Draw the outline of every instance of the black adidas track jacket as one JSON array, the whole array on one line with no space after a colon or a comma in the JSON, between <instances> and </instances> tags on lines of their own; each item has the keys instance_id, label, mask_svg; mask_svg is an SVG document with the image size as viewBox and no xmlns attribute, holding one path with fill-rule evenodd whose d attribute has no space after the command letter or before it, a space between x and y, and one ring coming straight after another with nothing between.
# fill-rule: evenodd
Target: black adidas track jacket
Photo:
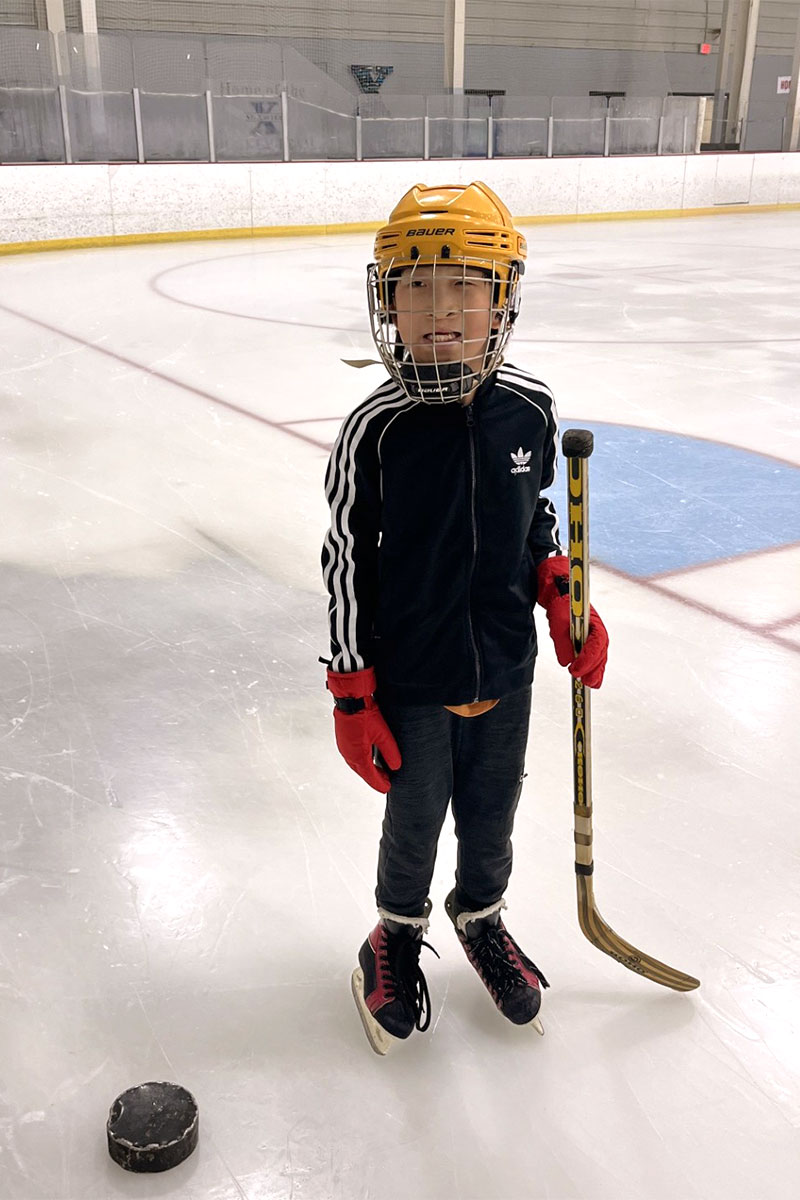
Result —
<instances>
[{"instance_id":1,"label":"black adidas track jacket","mask_svg":"<svg viewBox=\"0 0 800 1200\"><path fill-rule=\"evenodd\" d=\"M388 380L345 419L331 455L325 481L332 522L322 552L323 574L330 597L331 669L348 672L375 666L379 694L401 703L460 704L501 697L531 682L537 645L532 610L536 597L536 567L544 558L561 553L555 507L539 493L553 483L556 469L557 421L553 397L543 383L505 363L484 382L469 407L454 403L433 405L409 399L396 382Z\"/></svg>"}]
</instances>

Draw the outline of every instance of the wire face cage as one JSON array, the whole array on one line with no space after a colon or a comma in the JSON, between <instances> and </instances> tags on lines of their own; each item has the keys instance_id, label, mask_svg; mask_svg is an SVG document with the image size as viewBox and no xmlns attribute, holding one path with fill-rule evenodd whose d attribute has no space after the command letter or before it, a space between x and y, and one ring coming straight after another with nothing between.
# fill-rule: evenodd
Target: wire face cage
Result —
<instances>
[{"instance_id":1,"label":"wire face cage","mask_svg":"<svg viewBox=\"0 0 800 1200\"><path fill-rule=\"evenodd\" d=\"M417 259L410 264L394 258L367 267L368 303L372 335L384 365L410 398L428 403L465 402L498 365L512 331L519 308L521 264L504 262L489 258L452 258L446 253Z\"/></svg>"}]
</instances>

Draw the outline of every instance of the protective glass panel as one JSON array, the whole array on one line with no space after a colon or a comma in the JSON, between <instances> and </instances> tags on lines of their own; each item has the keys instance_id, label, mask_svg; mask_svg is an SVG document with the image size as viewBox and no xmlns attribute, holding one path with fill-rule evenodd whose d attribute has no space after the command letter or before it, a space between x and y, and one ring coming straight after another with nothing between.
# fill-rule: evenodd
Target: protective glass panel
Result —
<instances>
[{"instance_id":1,"label":"protective glass panel","mask_svg":"<svg viewBox=\"0 0 800 1200\"><path fill-rule=\"evenodd\" d=\"M607 108L605 98L574 97L554 97L552 101L553 129L553 155L603 155L605 139L605 123Z\"/></svg>"},{"instance_id":2,"label":"protective glass panel","mask_svg":"<svg viewBox=\"0 0 800 1200\"><path fill-rule=\"evenodd\" d=\"M205 96L171 96L160 94L150 95L141 93L141 111L145 161L207 161L209 157L208 125Z\"/></svg>"},{"instance_id":3,"label":"protective glass panel","mask_svg":"<svg viewBox=\"0 0 800 1200\"><path fill-rule=\"evenodd\" d=\"M508 156L521 157L547 155L550 97L516 97L494 96L490 102L493 119L493 154L497 157Z\"/></svg>"},{"instance_id":4,"label":"protective glass panel","mask_svg":"<svg viewBox=\"0 0 800 1200\"><path fill-rule=\"evenodd\" d=\"M45 90L0 87L0 163L65 162L63 130L58 92L54 90Z\"/></svg>"},{"instance_id":5,"label":"protective glass panel","mask_svg":"<svg viewBox=\"0 0 800 1200\"><path fill-rule=\"evenodd\" d=\"M136 142L134 110L132 92L98 94L67 90L66 95L72 156L74 162L96 162L137 161L138 155Z\"/></svg>"},{"instance_id":6,"label":"protective glass panel","mask_svg":"<svg viewBox=\"0 0 800 1200\"><path fill-rule=\"evenodd\" d=\"M431 158L453 158L486 157L488 148L490 104L486 96L447 95L428 97L429 148Z\"/></svg>"},{"instance_id":7,"label":"protective glass panel","mask_svg":"<svg viewBox=\"0 0 800 1200\"><path fill-rule=\"evenodd\" d=\"M695 148L700 100L694 97L668 97L664 100L661 140L661 153L666 154L676 154L693 153Z\"/></svg>"},{"instance_id":8,"label":"protective glass panel","mask_svg":"<svg viewBox=\"0 0 800 1200\"><path fill-rule=\"evenodd\" d=\"M0 25L0 86L45 89L55 88L58 82L56 66L55 45L52 35L45 30L9 28Z\"/></svg>"},{"instance_id":9,"label":"protective glass panel","mask_svg":"<svg viewBox=\"0 0 800 1200\"><path fill-rule=\"evenodd\" d=\"M291 158L301 160L319 160L354 159L356 148L356 131L354 115L330 110L293 96L288 98L288 135Z\"/></svg>"},{"instance_id":10,"label":"protective glass panel","mask_svg":"<svg viewBox=\"0 0 800 1200\"><path fill-rule=\"evenodd\" d=\"M609 133L609 153L629 155L656 153L658 145L659 123L662 107L662 98L631 97L612 97L608 103Z\"/></svg>"},{"instance_id":11,"label":"protective glass panel","mask_svg":"<svg viewBox=\"0 0 800 1200\"><path fill-rule=\"evenodd\" d=\"M359 111L361 119L362 158L367 159L394 158L423 158L425 146L424 131L425 98L420 96L365 96L359 99Z\"/></svg>"},{"instance_id":12,"label":"protective glass panel","mask_svg":"<svg viewBox=\"0 0 800 1200\"><path fill-rule=\"evenodd\" d=\"M280 95L255 97L251 96L215 96L212 100L215 150L218 161L278 161L283 159L283 124Z\"/></svg>"},{"instance_id":13,"label":"protective glass panel","mask_svg":"<svg viewBox=\"0 0 800 1200\"><path fill-rule=\"evenodd\" d=\"M206 89L206 56L204 40L186 34L172 35L159 34L155 35L139 35L132 40L134 59L135 82L143 92L186 95L201 92Z\"/></svg>"},{"instance_id":14,"label":"protective glass panel","mask_svg":"<svg viewBox=\"0 0 800 1200\"><path fill-rule=\"evenodd\" d=\"M95 36L84 35L80 33L66 33L58 35L62 62L66 65L69 86L78 91L109 92L130 91L135 84L133 47L130 39L124 35L102 33Z\"/></svg>"},{"instance_id":15,"label":"protective glass panel","mask_svg":"<svg viewBox=\"0 0 800 1200\"><path fill-rule=\"evenodd\" d=\"M284 75L282 50L280 44L260 38L234 37L209 37L205 39L207 83L211 91L218 96L248 96L261 97L280 93Z\"/></svg>"}]
</instances>

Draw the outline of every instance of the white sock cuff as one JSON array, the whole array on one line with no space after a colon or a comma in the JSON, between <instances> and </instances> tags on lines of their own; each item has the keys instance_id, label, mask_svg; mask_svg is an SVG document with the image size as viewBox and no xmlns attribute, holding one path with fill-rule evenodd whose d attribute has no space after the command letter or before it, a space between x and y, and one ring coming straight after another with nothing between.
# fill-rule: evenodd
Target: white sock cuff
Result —
<instances>
[{"instance_id":1,"label":"white sock cuff","mask_svg":"<svg viewBox=\"0 0 800 1200\"><path fill-rule=\"evenodd\" d=\"M505 900L501 898L498 902L484 909L471 912L463 912L458 915L456 919L456 926L459 931L466 934L466 927L470 922L487 918L499 912L507 907Z\"/></svg>"},{"instance_id":2,"label":"white sock cuff","mask_svg":"<svg viewBox=\"0 0 800 1200\"><path fill-rule=\"evenodd\" d=\"M428 932L430 923L427 916L411 917L393 913L380 907L378 907L378 914L381 920L387 920L402 924L421 928L424 933Z\"/></svg>"}]
</instances>

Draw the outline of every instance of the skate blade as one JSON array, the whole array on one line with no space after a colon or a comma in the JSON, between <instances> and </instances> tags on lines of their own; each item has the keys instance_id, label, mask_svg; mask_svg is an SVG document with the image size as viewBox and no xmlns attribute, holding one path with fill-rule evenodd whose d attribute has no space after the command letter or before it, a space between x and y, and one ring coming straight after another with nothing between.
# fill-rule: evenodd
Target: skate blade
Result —
<instances>
[{"instance_id":1,"label":"skate blade","mask_svg":"<svg viewBox=\"0 0 800 1200\"><path fill-rule=\"evenodd\" d=\"M364 997L364 978L362 969L358 967L353 972L351 979L351 987L362 1024L368 1040L373 1050L381 1056L385 1056L396 1039L384 1029L375 1019L367 1007Z\"/></svg>"}]
</instances>

